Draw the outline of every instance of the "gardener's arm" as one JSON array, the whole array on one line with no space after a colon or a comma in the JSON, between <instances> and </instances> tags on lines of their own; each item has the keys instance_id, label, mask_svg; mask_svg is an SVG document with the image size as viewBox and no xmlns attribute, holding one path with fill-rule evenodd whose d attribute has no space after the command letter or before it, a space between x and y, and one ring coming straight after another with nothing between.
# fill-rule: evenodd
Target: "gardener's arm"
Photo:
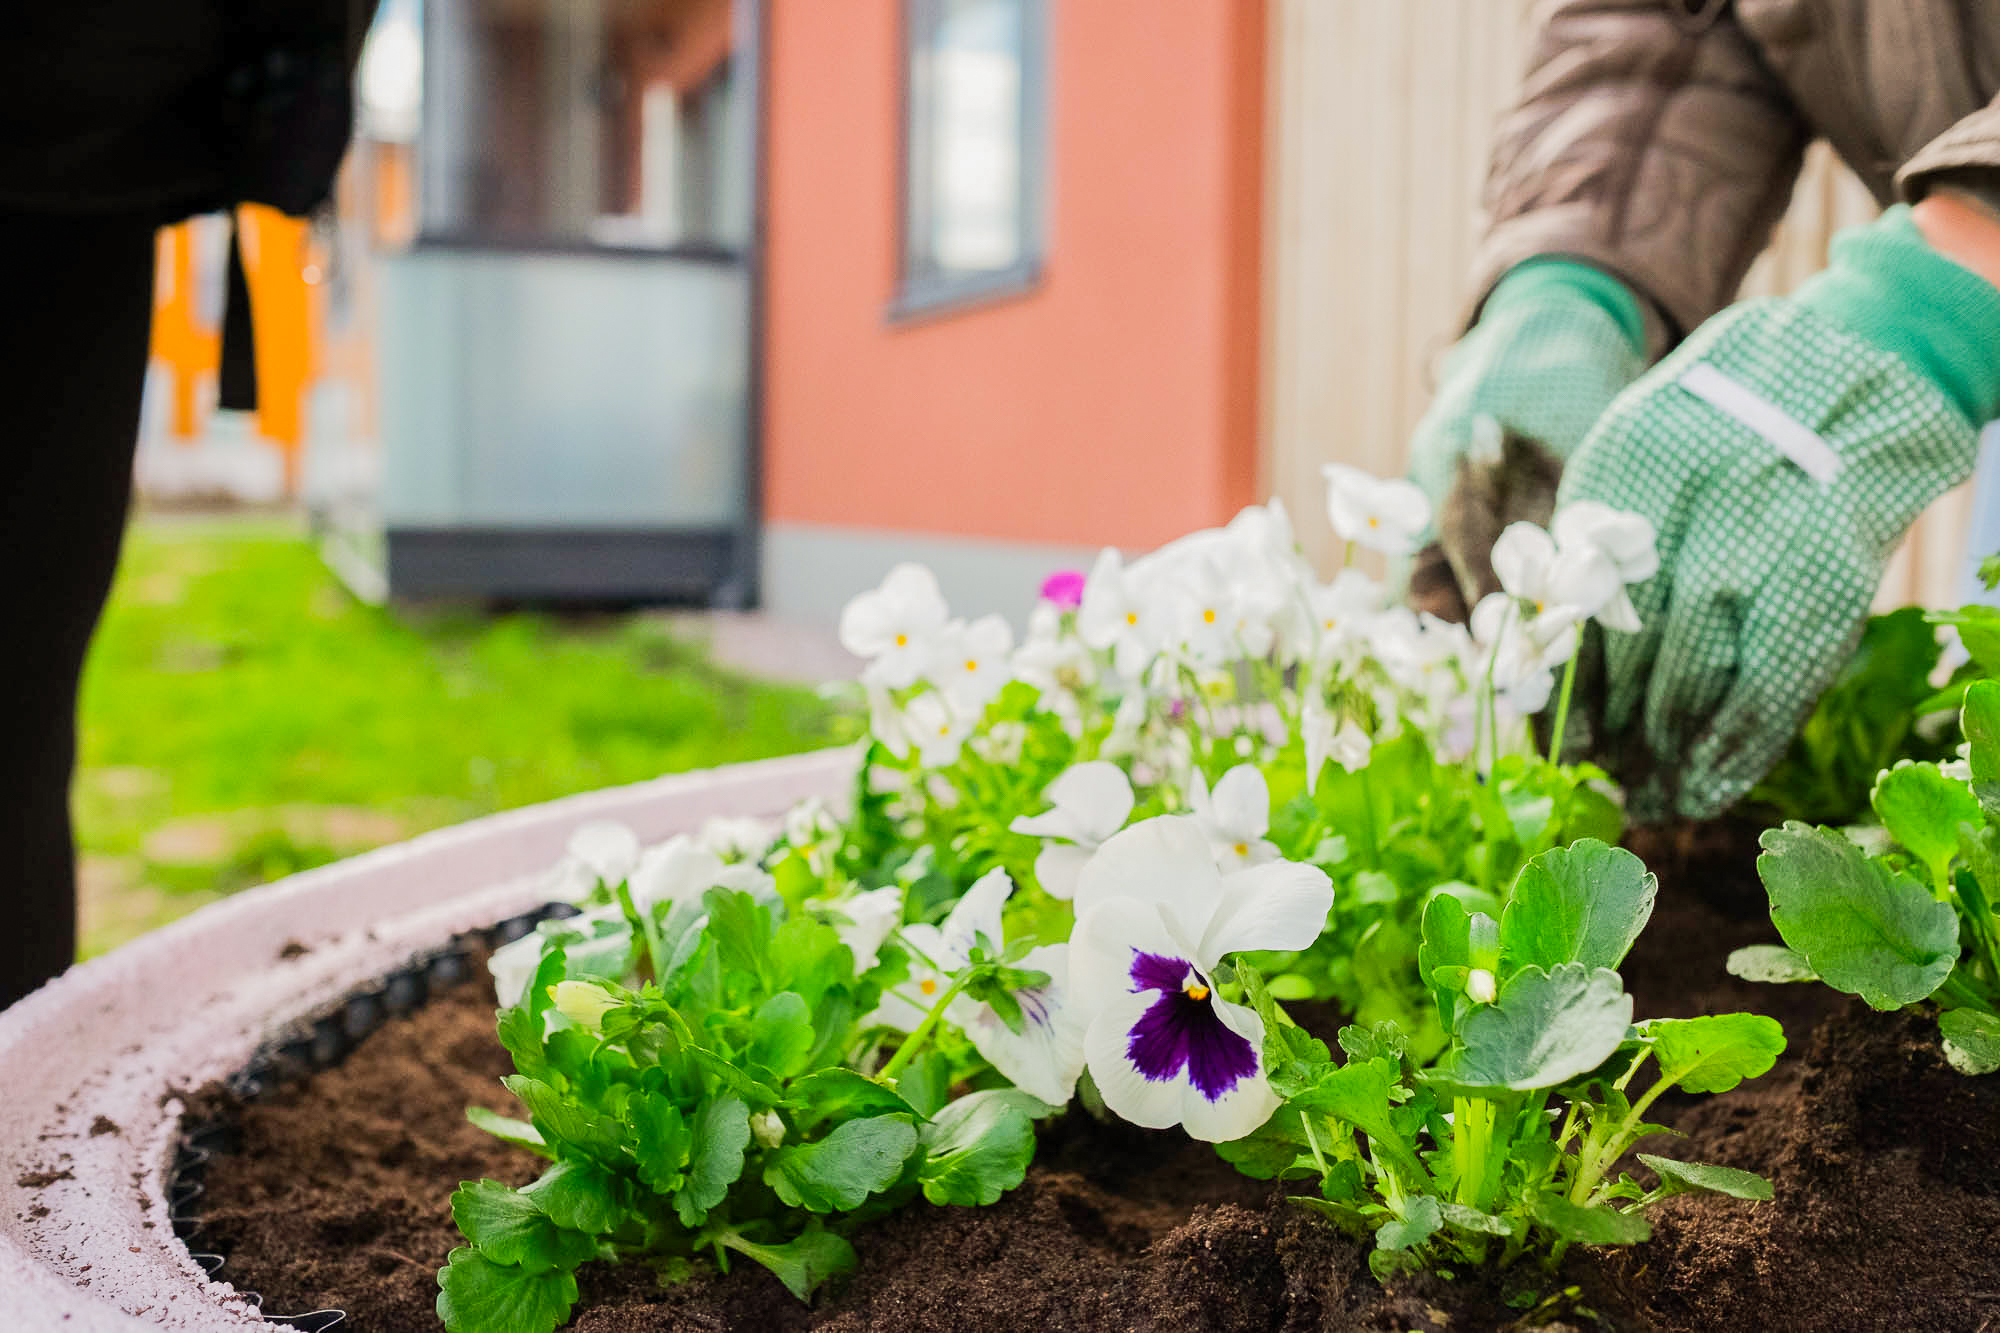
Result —
<instances>
[{"instance_id":1,"label":"gardener's arm","mask_svg":"<svg viewBox=\"0 0 2000 1333\"><path fill-rule=\"evenodd\" d=\"M1468 332L1449 357L1436 396L1413 440L1411 475L1434 502L1442 544L1421 557L1411 590L1444 613L1494 587L1485 551L1510 518L1546 520L1560 468L1613 397L1670 344L1728 302L1786 204L1809 131L1725 6L1702 18L1656 0L1562 0L1545 6L1519 103L1498 129L1486 195L1492 223L1478 254ZM1504 465L1463 468L1480 437L1495 439L1494 425L1510 440Z\"/></svg>"}]
</instances>

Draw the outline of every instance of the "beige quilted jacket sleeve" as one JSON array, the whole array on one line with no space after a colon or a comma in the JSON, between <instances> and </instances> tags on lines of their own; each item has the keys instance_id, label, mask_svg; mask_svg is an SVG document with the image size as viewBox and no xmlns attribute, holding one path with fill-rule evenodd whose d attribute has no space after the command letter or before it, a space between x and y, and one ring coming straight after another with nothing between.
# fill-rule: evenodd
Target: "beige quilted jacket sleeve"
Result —
<instances>
[{"instance_id":1,"label":"beige quilted jacket sleeve","mask_svg":"<svg viewBox=\"0 0 2000 1333\"><path fill-rule=\"evenodd\" d=\"M1530 65L1517 106L1504 118L1496 139L1487 188L1489 228L1476 262L1473 315L1494 283L1512 266L1536 255L1560 254L1582 259L1614 273L1655 306L1654 355L1728 303L1786 205L1811 131L1723 4L1655 0L1548 0L1538 7Z\"/></svg>"},{"instance_id":2,"label":"beige quilted jacket sleeve","mask_svg":"<svg viewBox=\"0 0 2000 1333\"><path fill-rule=\"evenodd\" d=\"M1992 103L1964 118L1929 144L1897 173L1898 192L1911 201L1922 198L1933 183L1945 177L1955 183L1976 182L1990 204L2000 205L2000 198L1993 197L2000 174L2000 96Z\"/></svg>"}]
</instances>

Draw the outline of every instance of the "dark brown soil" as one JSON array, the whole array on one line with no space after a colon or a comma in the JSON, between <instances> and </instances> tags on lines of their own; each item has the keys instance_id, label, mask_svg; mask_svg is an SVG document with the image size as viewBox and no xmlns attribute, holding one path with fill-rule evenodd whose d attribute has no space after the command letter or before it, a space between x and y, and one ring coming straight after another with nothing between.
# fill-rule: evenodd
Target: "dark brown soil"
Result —
<instances>
[{"instance_id":1,"label":"dark brown soil","mask_svg":"<svg viewBox=\"0 0 2000 1333\"><path fill-rule=\"evenodd\" d=\"M1655 1240L1635 1250L1573 1253L1552 1299L1527 1317L1507 1305L1510 1277L1375 1283L1364 1249L1179 1136L1097 1124L1076 1110L1048 1128L1027 1183L990 1209L913 1207L856 1235L862 1268L848 1287L808 1310L752 1264L663 1291L643 1268L586 1267L574 1327L584 1333L992 1330L1214 1330L1219 1331L1580 1329L1976 1333L2000 1323L2000 1079L1963 1079L1944 1066L1927 1020L1871 1013L1821 987L1756 987L1727 976L1722 964L1731 948L1773 938L1741 834L1717 830L1650 835L1640 849L1663 876L1662 904L1625 971L1642 1015L1682 1015L1752 1007L1781 1017L1794 1049L1771 1076L1724 1096L1661 1106L1656 1114L1690 1137L1660 1144L1665 1154L1756 1169L1775 1181L1774 1204L1682 1198L1655 1210ZM510 1069L492 1034L491 992L469 983L375 1033L339 1068L240 1110L243 1149L209 1168L199 1244L230 1253L224 1277L262 1292L271 1311L345 1307L357 1333L436 1329L434 1272L456 1241L447 1199L456 1182L484 1175L523 1184L540 1164L473 1129L462 1116L468 1102L509 1109L497 1079Z\"/></svg>"}]
</instances>

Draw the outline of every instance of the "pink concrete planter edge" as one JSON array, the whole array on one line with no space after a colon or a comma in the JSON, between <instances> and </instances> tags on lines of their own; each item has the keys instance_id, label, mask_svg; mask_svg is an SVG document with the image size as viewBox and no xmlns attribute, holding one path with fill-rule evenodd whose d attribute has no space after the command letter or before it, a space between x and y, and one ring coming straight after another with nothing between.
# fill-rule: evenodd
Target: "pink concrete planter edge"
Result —
<instances>
[{"instance_id":1,"label":"pink concrete planter edge","mask_svg":"<svg viewBox=\"0 0 2000 1333\"><path fill-rule=\"evenodd\" d=\"M777 815L804 796L839 797L854 772L855 752L837 749L660 778L487 817L301 874L224 900L70 972L0 1015L0 1328L41 1330L232 1329L269 1326L223 1281L212 1282L173 1232L163 1182L175 1145L181 1103L175 1096L241 1069L267 1034L454 936L540 906L547 875L575 826L591 819L621 819L648 843L695 827L712 815ZM39 1188L21 1183L39 1173L69 1173ZM279 953L294 940L308 951L288 960ZM119 1132L90 1132L100 1115Z\"/></svg>"}]
</instances>

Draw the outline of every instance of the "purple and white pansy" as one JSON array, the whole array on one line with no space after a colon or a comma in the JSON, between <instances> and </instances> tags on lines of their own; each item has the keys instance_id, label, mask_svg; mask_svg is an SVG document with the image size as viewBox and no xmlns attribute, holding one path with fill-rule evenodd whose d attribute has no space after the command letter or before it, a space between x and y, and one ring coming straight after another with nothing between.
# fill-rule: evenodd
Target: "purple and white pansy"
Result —
<instances>
[{"instance_id":1,"label":"purple and white pansy","mask_svg":"<svg viewBox=\"0 0 2000 1333\"><path fill-rule=\"evenodd\" d=\"M1319 936L1333 902L1332 882L1316 867L1276 859L1227 873L1216 867L1203 826L1191 816L1163 816L1140 822L1106 841L1079 876L1075 902L1078 919L1071 938L1069 978L1073 1001L1089 1019L1083 1042L1086 1063L1107 1107L1125 1119L1150 1129L1182 1125L1193 1138L1219 1142L1240 1138L1259 1127L1279 1106L1262 1065L1263 1024L1254 1010L1218 996L1213 972L1227 955L1246 951L1303 949Z\"/></svg>"},{"instance_id":2,"label":"purple and white pansy","mask_svg":"<svg viewBox=\"0 0 2000 1333\"><path fill-rule=\"evenodd\" d=\"M1023 1017L1023 1031L1014 1032L991 1006L961 994L945 1009L945 1019L964 1033L982 1057L1019 1088L1056 1107L1068 1102L1083 1067L1083 1032L1079 1011L1068 1001L1069 944L1057 943L1032 948L1014 967L1049 974L1048 985L1012 992ZM1005 871L997 868L978 879L940 925L921 923L906 926L901 934L912 950L909 980L885 995L869 1021L912 1033L963 968L983 935L987 949L996 953L1004 948L1001 908L1015 886Z\"/></svg>"}]
</instances>

